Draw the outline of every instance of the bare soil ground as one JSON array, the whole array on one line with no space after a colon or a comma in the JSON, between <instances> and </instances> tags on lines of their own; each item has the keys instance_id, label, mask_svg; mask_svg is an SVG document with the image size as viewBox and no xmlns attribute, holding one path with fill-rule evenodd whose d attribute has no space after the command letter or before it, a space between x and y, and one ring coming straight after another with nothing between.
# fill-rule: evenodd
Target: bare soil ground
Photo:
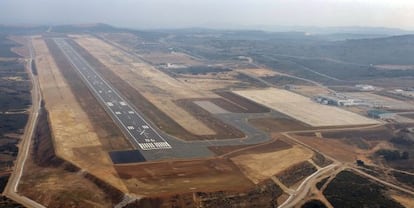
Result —
<instances>
[{"instance_id":1,"label":"bare soil ground","mask_svg":"<svg viewBox=\"0 0 414 208\"><path fill-rule=\"evenodd\" d=\"M387 91L378 91L380 92L375 92L375 94L385 97L387 97L393 99L402 101L411 103L412 104L414 103L412 98L405 96L397 94Z\"/></svg>"},{"instance_id":2,"label":"bare soil ground","mask_svg":"<svg viewBox=\"0 0 414 208\"><path fill-rule=\"evenodd\" d=\"M402 101L387 97L378 95L372 93L364 92L353 92L351 93L344 93L345 95L350 97L353 98L363 100L370 103L374 103L377 105L383 106L387 108L387 109L398 110L414 110L414 105L410 103Z\"/></svg>"},{"instance_id":3,"label":"bare soil ground","mask_svg":"<svg viewBox=\"0 0 414 208\"><path fill-rule=\"evenodd\" d=\"M247 190L246 189L242 195L240 192L226 192L204 193L196 193L195 198L197 207L213 208L220 207L277 207L279 199L283 193L282 189L276 184L272 180L268 179Z\"/></svg>"},{"instance_id":4,"label":"bare soil ground","mask_svg":"<svg viewBox=\"0 0 414 208\"><path fill-rule=\"evenodd\" d=\"M388 142L392 136L388 129L384 127L379 127L372 129L357 130L326 132L321 132L321 137L310 134L296 134L294 137L320 151L341 161L350 162L355 162L355 160L359 159L363 160L366 164L371 164L376 163L372 159L371 155L380 149L389 149L394 146Z\"/></svg>"},{"instance_id":5,"label":"bare soil ground","mask_svg":"<svg viewBox=\"0 0 414 208\"><path fill-rule=\"evenodd\" d=\"M399 195L392 194L391 197L396 201L402 205L408 208L410 207L414 207L414 198L413 200L412 196Z\"/></svg>"},{"instance_id":6,"label":"bare soil ground","mask_svg":"<svg viewBox=\"0 0 414 208\"><path fill-rule=\"evenodd\" d=\"M233 157L244 154L249 154L262 153L271 152L288 149L292 147L292 145L280 139L278 139L274 141L267 144L258 146L254 145L243 145L221 146L210 146L209 149L218 155L221 155L230 153L229 157Z\"/></svg>"},{"instance_id":7,"label":"bare soil ground","mask_svg":"<svg viewBox=\"0 0 414 208\"><path fill-rule=\"evenodd\" d=\"M223 109L229 112L236 113L247 113L248 109L245 107L237 103L232 102L234 101L229 101L228 99L220 98L213 98L211 99L207 99L211 102Z\"/></svg>"},{"instance_id":8,"label":"bare soil ground","mask_svg":"<svg viewBox=\"0 0 414 208\"><path fill-rule=\"evenodd\" d=\"M33 142L31 150L31 155L26 162L24 173L19 188L19 192L32 199L48 207L110 207L120 201L123 193L107 185L93 177L89 177L86 173L81 173L79 168L59 158L55 155L53 142L47 116L47 112L43 110L40 115L38 124L35 131Z\"/></svg>"},{"instance_id":9,"label":"bare soil ground","mask_svg":"<svg viewBox=\"0 0 414 208\"><path fill-rule=\"evenodd\" d=\"M192 101L196 104L209 112L213 114L218 114L229 113L229 112L222 108L210 101L206 100L202 100L200 101Z\"/></svg>"},{"instance_id":10,"label":"bare soil ground","mask_svg":"<svg viewBox=\"0 0 414 208\"><path fill-rule=\"evenodd\" d=\"M142 54L144 59L152 64L158 65L159 64L168 64L166 63L175 64L180 64L188 66L200 64L201 63L190 56L189 56L183 53L177 52L163 53L165 52L155 52L151 53Z\"/></svg>"},{"instance_id":11,"label":"bare soil ground","mask_svg":"<svg viewBox=\"0 0 414 208\"><path fill-rule=\"evenodd\" d=\"M378 68L376 69L383 70L414 70L414 65L376 65L374 66Z\"/></svg>"},{"instance_id":12,"label":"bare soil ground","mask_svg":"<svg viewBox=\"0 0 414 208\"><path fill-rule=\"evenodd\" d=\"M263 79L272 84L278 86L292 85L301 86L313 86L314 84L304 80L299 79L292 77L281 75L277 75L273 76L263 77Z\"/></svg>"},{"instance_id":13,"label":"bare soil ground","mask_svg":"<svg viewBox=\"0 0 414 208\"><path fill-rule=\"evenodd\" d=\"M325 88L323 88L319 86L295 86L295 87L292 91L307 97L314 97L321 94L327 94L330 92Z\"/></svg>"},{"instance_id":14,"label":"bare soil ground","mask_svg":"<svg viewBox=\"0 0 414 208\"><path fill-rule=\"evenodd\" d=\"M138 111L144 113L144 115L160 129L165 132L181 139L189 140L212 139L239 138L244 136L242 132L226 124L215 118L209 113L191 102L187 102L182 100L175 101L173 100L169 100L165 102L161 102L163 106L174 105L170 108L176 111L170 111L174 114L182 114L179 116L184 116L189 115L191 118L196 119L197 123L191 123L192 119L186 119L187 125L193 124L193 128L197 129L198 134L194 134L186 130L168 115L163 112L152 103L148 101L145 97L130 85L115 74L85 50L75 43L73 44L80 54L88 60L101 74L109 82L122 93L122 95L134 104ZM208 134L201 129L198 129L197 122L202 123L204 127L211 130L212 129L214 133ZM155 102L160 105L159 100Z\"/></svg>"},{"instance_id":15,"label":"bare soil ground","mask_svg":"<svg viewBox=\"0 0 414 208\"><path fill-rule=\"evenodd\" d=\"M118 165L116 167L119 175L125 182L125 184L131 192L148 196L154 196L166 194L174 194L201 191L205 192L225 190L230 191L234 191L247 189L253 185L240 171L232 162L227 159L205 159L201 160L179 161L170 161L142 164Z\"/></svg>"},{"instance_id":16,"label":"bare soil ground","mask_svg":"<svg viewBox=\"0 0 414 208\"><path fill-rule=\"evenodd\" d=\"M207 91L196 91L191 87L167 75L151 66L100 40L92 37L85 37L75 39L77 43L88 51L92 56L96 57L94 62L99 62L118 77L127 83L161 111L189 132L196 135L210 135L215 134L215 131L207 127L207 125L193 117L193 116L172 102L177 99L193 98L209 96L215 96Z\"/></svg>"},{"instance_id":17,"label":"bare soil ground","mask_svg":"<svg viewBox=\"0 0 414 208\"><path fill-rule=\"evenodd\" d=\"M225 102L218 100L213 101L214 103L231 112L238 113L261 113L270 112L270 109L262 105L256 103L243 97L228 91L217 91L216 94L220 95L225 101Z\"/></svg>"},{"instance_id":18,"label":"bare soil ground","mask_svg":"<svg viewBox=\"0 0 414 208\"><path fill-rule=\"evenodd\" d=\"M241 81L234 79L230 79L210 78L206 78L202 75L195 75L190 77L186 75L175 78L181 82L186 83L186 85L190 86L195 90L199 91L202 90L206 90L213 91L219 89L227 89L241 85Z\"/></svg>"},{"instance_id":19,"label":"bare soil ground","mask_svg":"<svg viewBox=\"0 0 414 208\"><path fill-rule=\"evenodd\" d=\"M278 173L295 164L302 162L311 158L313 154L312 151L303 148L299 146L293 146L292 148L271 152L261 153L245 154L230 158L236 165L240 167L241 171L251 180L256 184Z\"/></svg>"},{"instance_id":20,"label":"bare soil ground","mask_svg":"<svg viewBox=\"0 0 414 208\"><path fill-rule=\"evenodd\" d=\"M324 138L341 139L347 139L354 140L360 138L362 138L369 141L382 140L388 140L392 138L393 136L392 131L386 127L384 126L383 126L371 129L354 130L334 131L327 131L322 133Z\"/></svg>"},{"instance_id":21,"label":"bare soil ground","mask_svg":"<svg viewBox=\"0 0 414 208\"><path fill-rule=\"evenodd\" d=\"M404 114L400 116L406 117L412 119L414 119L414 113L412 114Z\"/></svg>"},{"instance_id":22,"label":"bare soil ground","mask_svg":"<svg viewBox=\"0 0 414 208\"><path fill-rule=\"evenodd\" d=\"M64 79L71 91L75 96L76 101L78 102L82 109L86 114L93 125L93 129L97 134L104 149L109 151L123 149L131 149L129 142L122 133L102 107L100 103L96 99L89 89L80 78L76 71L64 55L51 40L47 40L46 42L61 73Z\"/></svg>"},{"instance_id":23,"label":"bare soil ground","mask_svg":"<svg viewBox=\"0 0 414 208\"><path fill-rule=\"evenodd\" d=\"M308 98L288 91L274 88L269 88L264 90L255 90L235 91L236 94L243 96L251 100L262 104L312 126L339 126L354 125L375 124L379 122L336 107L323 105L314 102Z\"/></svg>"},{"instance_id":24,"label":"bare soil ground","mask_svg":"<svg viewBox=\"0 0 414 208\"><path fill-rule=\"evenodd\" d=\"M412 87L413 79L413 77L401 77L397 78L387 78L377 79L365 80L361 80L363 83L380 87L387 88L401 88Z\"/></svg>"},{"instance_id":25,"label":"bare soil ground","mask_svg":"<svg viewBox=\"0 0 414 208\"><path fill-rule=\"evenodd\" d=\"M257 77L266 77L279 75L279 73L273 70L268 69L264 68L253 68L249 69L238 69L235 71L239 71L253 75Z\"/></svg>"},{"instance_id":26,"label":"bare soil ground","mask_svg":"<svg viewBox=\"0 0 414 208\"><path fill-rule=\"evenodd\" d=\"M10 36L9 39L12 40L17 43L21 44L21 46L19 46L11 48L11 51L23 57L28 57L30 56L29 51L27 46L26 48L27 40L24 36Z\"/></svg>"},{"instance_id":27,"label":"bare soil ground","mask_svg":"<svg viewBox=\"0 0 414 208\"><path fill-rule=\"evenodd\" d=\"M252 186L247 189L236 191L229 191L201 192L189 193L156 197L150 197L144 198L127 207L154 208L161 208L174 207L187 208L202 207L206 208L229 207L274 207L278 205L278 200L283 193L283 192L272 180L267 180L257 185Z\"/></svg>"},{"instance_id":28,"label":"bare soil ground","mask_svg":"<svg viewBox=\"0 0 414 208\"><path fill-rule=\"evenodd\" d=\"M209 128L214 129L217 133L213 135L203 135L204 138L211 139L220 139L237 138L241 138L245 136L243 132L232 126L223 122L219 119L212 116L209 112L205 110L201 107L193 102L195 100L189 99L184 99L182 100L178 100L176 101L177 105L182 107L184 109L191 113L194 117L208 125Z\"/></svg>"},{"instance_id":29,"label":"bare soil ground","mask_svg":"<svg viewBox=\"0 0 414 208\"><path fill-rule=\"evenodd\" d=\"M121 190L126 190L122 183L116 175L116 172L112 165L111 161L104 149L108 147L102 145L100 138L113 138L120 142L125 144L124 138L119 133L117 137L111 137L117 128L103 127L92 122L94 117L89 115L83 110L82 106L73 93L71 87L66 80L53 59L45 42L41 39L36 38L32 40L36 55L36 62L41 89L49 116L55 147L56 154L60 157L101 178ZM86 147L89 151L84 151L84 154L79 154L79 150ZM76 92L81 93L86 93L90 91L84 89ZM64 68L63 72L71 72L70 68ZM84 98L92 97L92 95L83 95ZM99 114L104 117L107 114ZM95 126L101 127L95 130ZM102 117L97 117L98 120L102 119ZM72 80L79 80L78 77Z\"/></svg>"},{"instance_id":30,"label":"bare soil ground","mask_svg":"<svg viewBox=\"0 0 414 208\"><path fill-rule=\"evenodd\" d=\"M293 119L289 118L258 118L256 119L251 119L250 118L249 123L260 129L264 131L271 132L283 132L288 131L305 130L309 130L314 129L308 125L305 124Z\"/></svg>"},{"instance_id":31,"label":"bare soil ground","mask_svg":"<svg viewBox=\"0 0 414 208\"><path fill-rule=\"evenodd\" d=\"M358 153L354 147L350 145L345 144L342 142L338 140L326 139L315 137L299 136L295 136L295 139L296 138L308 145L309 145L314 148L317 149L325 154L330 156L341 161L350 162L354 162L357 158L358 160Z\"/></svg>"}]
</instances>

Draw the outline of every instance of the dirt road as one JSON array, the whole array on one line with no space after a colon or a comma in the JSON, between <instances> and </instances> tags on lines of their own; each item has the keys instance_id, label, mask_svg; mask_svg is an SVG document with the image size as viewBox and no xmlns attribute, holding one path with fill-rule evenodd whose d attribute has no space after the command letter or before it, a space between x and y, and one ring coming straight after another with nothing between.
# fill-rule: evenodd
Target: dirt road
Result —
<instances>
[{"instance_id":1,"label":"dirt road","mask_svg":"<svg viewBox=\"0 0 414 208\"><path fill-rule=\"evenodd\" d=\"M306 197L312 187L317 181L320 177L320 176L331 173L331 171L338 167L340 165L337 163L335 163L320 169L305 179L300 185L289 197L285 202L278 207L279 208L284 208L293 207Z\"/></svg>"},{"instance_id":2,"label":"dirt road","mask_svg":"<svg viewBox=\"0 0 414 208\"><path fill-rule=\"evenodd\" d=\"M306 178L294 192L289 194L289 198L282 204L278 208L294 207L302 200L306 197L313 186L323 177L327 177L331 175L334 175L341 171L346 169L350 169L365 177L369 178L391 188L401 191L414 196L414 192L410 190L404 188L393 184L368 174L354 167L354 165L350 164L343 163L330 156L325 154L314 148L300 141L293 137L290 133L307 132L312 132L316 130L307 130L305 131L299 131L285 132L281 134L297 143L310 149L323 155L327 158L333 161L334 163L330 165L320 169L318 171ZM377 124L377 125L362 127L340 128L330 130L338 131L346 129L359 129L372 128L377 126L381 126L383 124Z\"/></svg>"},{"instance_id":3,"label":"dirt road","mask_svg":"<svg viewBox=\"0 0 414 208\"><path fill-rule=\"evenodd\" d=\"M33 84L32 91L32 105L30 111L29 119L24 132L21 143L19 145L19 150L17 158L16 158L14 170L11 175L5 188L3 194L9 198L21 204L26 207L44 208L44 206L24 196L18 194L18 187L21 177L23 173L25 163L29 155L30 146L33 133L35 129L39 114L41 105L41 95L39 87L39 83L37 77L34 75L31 67L34 56L30 41L30 39L28 45L30 52L30 56L27 68Z\"/></svg>"}]
</instances>

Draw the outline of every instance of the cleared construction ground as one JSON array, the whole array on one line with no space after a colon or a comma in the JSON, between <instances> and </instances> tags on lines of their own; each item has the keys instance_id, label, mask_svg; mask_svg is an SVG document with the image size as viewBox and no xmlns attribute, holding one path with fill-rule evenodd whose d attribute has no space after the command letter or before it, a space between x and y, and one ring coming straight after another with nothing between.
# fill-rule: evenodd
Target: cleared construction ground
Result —
<instances>
[{"instance_id":1,"label":"cleared construction ground","mask_svg":"<svg viewBox=\"0 0 414 208\"><path fill-rule=\"evenodd\" d=\"M234 93L266 106L300 121L314 127L332 126L365 125L378 123L378 121L364 117L360 115L331 106L322 105L312 101L310 98L284 90L272 88L261 90L252 90L234 91Z\"/></svg>"}]
</instances>

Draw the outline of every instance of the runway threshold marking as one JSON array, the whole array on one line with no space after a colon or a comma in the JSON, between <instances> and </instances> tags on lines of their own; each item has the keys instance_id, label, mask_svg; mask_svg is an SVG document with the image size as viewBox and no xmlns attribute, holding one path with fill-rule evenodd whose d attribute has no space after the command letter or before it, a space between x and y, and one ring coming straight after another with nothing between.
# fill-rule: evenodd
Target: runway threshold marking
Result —
<instances>
[{"instance_id":1,"label":"runway threshold marking","mask_svg":"<svg viewBox=\"0 0 414 208\"><path fill-rule=\"evenodd\" d=\"M89 64L85 59L75 52L75 50L63 39L56 39L54 41L79 73L89 88L100 101L104 104L104 108L108 109L108 110L118 122L128 133L135 144L136 144L143 150L166 149L172 149L171 145L163 138L150 126L148 124L143 117L139 114L127 103L123 99L116 90L113 89ZM128 120L125 121L125 117L121 117L121 112L117 109L125 110L135 118L128 116ZM143 124L141 126L143 130L130 125L131 121L135 124L137 122ZM71 57L67 54L70 54L78 57ZM107 92L112 94L103 93L104 89ZM143 136L146 138L140 138L135 136ZM145 129L152 130L146 133ZM110 98L111 102L106 98ZM90 80L93 75L93 80ZM84 65L80 67L77 65ZM114 98L110 95L116 96Z\"/></svg>"}]
</instances>

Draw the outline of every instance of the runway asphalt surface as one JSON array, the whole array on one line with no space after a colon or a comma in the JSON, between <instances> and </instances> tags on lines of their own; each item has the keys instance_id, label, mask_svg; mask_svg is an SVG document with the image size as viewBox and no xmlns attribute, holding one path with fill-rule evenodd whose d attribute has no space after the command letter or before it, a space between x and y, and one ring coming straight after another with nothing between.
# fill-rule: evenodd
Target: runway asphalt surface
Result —
<instances>
[{"instance_id":1,"label":"runway asphalt surface","mask_svg":"<svg viewBox=\"0 0 414 208\"><path fill-rule=\"evenodd\" d=\"M248 119L254 118L278 116L280 114L275 112L265 113L231 113L213 114L218 118L228 124L240 129L247 136L243 138L191 141L185 141L166 134L159 130L149 122L145 120L145 116L141 115L127 100L122 97L122 93L113 88L110 84L103 79L90 63L89 63L78 53L67 39L63 38L54 38L53 40L73 66L94 95L115 122L128 137L136 150L122 150L110 152L111 157L114 163L119 163L142 162L142 158L148 161L176 158L193 158L210 157L216 155L207 147L214 146L249 145L263 143L271 139L269 134L255 128L248 123ZM135 157L131 156L137 154Z\"/></svg>"},{"instance_id":2,"label":"runway asphalt surface","mask_svg":"<svg viewBox=\"0 0 414 208\"><path fill-rule=\"evenodd\" d=\"M56 39L54 41L81 76L83 80L92 92L104 107L105 109L118 124L121 129L126 132L131 142L136 148L140 148L142 150L167 149L172 148L170 144L159 134L153 129L149 123L145 121L143 117L129 104L127 100L123 99L119 92L103 79L87 61L75 51L71 45L64 39Z\"/></svg>"}]
</instances>

